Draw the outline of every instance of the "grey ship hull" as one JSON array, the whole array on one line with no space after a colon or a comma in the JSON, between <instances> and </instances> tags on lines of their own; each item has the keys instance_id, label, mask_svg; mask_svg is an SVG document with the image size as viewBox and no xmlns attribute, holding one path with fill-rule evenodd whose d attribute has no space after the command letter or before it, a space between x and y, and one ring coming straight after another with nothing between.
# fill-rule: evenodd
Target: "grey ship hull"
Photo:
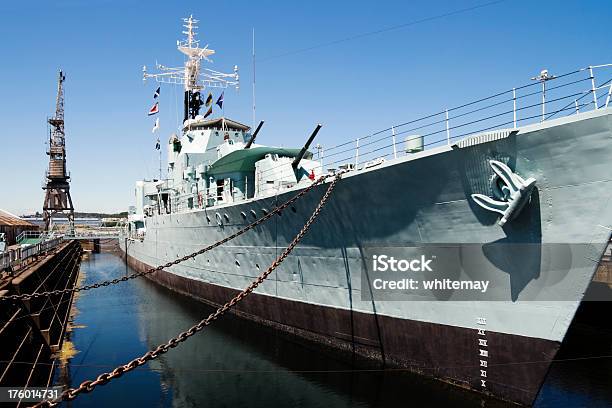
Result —
<instances>
[{"instance_id":1,"label":"grey ship hull","mask_svg":"<svg viewBox=\"0 0 612 408\"><path fill-rule=\"evenodd\" d=\"M399 366L507 400L531 405L590 282L610 236L612 181L612 112L600 110L529 126L510 136L487 135L386 163L370 169L347 174L339 183L324 211L296 250L259 289L236 307L236 314L308 339L380 361L386 366ZM539 273L520 277L518 293L513 270L500 267L490 276L509 293L506 301L493 302L445 301L362 301L361 274L364 248L370 245L407 245L423 243L487 243L503 241L542 244L557 243L570 244L588 243L595 260L589 266L569 269L570 286L559 285L556 301L534 292L532 301L520 301L521 293L529 294ZM296 212L289 210L224 246L187 262L149 276L160 284L213 305L222 304L246 285L282 251L303 225L327 187L321 185L295 204ZM218 240L249 223L250 210L270 209L296 193L292 191L280 195L217 208L147 218L147 233L143 241L126 241L128 261L139 270L168 262ZM473 192L489 195L490 159L502 160L523 177L534 177L539 181L530 202L518 218L501 227L496 224L497 217L474 204L470 197ZM482 382L479 320L486 319L487 360L486 387ZM228 215L230 221L220 228L215 221L215 212Z\"/></svg>"}]
</instances>

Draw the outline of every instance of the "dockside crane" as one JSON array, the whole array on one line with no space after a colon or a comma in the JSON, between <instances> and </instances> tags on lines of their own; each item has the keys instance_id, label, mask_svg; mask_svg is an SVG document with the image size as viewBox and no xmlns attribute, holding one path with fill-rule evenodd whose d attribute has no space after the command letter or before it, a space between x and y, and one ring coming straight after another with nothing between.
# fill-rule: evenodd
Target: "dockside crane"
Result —
<instances>
[{"instance_id":1,"label":"dockside crane","mask_svg":"<svg viewBox=\"0 0 612 408\"><path fill-rule=\"evenodd\" d=\"M49 146L47 152L49 159L49 166L45 175L46 183L43 189L46 191L43 206L43 218L45 226L45 232L49 230L50 224L54 215L59 213L67 215L69 226L68 235L74 235L74 208L70 193L70 175L66 168L66 154L64 120L64 90L63 85L66 79L65 74L60 69L58 80L58 87L56 103L56 108L54 117L47 119L50 126L49 133Z\"/></svg>"}]
</instances>

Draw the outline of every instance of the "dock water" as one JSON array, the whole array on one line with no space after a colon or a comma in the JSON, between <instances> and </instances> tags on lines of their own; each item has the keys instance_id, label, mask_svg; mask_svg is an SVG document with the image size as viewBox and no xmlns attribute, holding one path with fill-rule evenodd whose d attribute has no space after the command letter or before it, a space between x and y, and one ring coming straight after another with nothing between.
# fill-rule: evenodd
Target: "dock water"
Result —
<instances>
[{"instance_id":1,"label":"dock water","mask_svg":"<svg viewBox=\"0 0 612 408\"><path fill-rule=\"evenodd\" d=\"M283 406L333 407L395 407L409 404L419 406L497 407L512 406L435 381L425 379L400 370L364 369L325 351L286 337L273 331L228 315L205 330L154 361L89 394L84 394L72 402L72 406L142 406L179 407L247 405L256 407ZM69 329L73 354L62 367L56 367L56 384L77 387L81 382L113 369L165 341L193 324L211 311L207 306L167 290L146 279L136 279L102 289L81 293L75 304L76 315ZM612 406L612 393L607 385L612 382L612 358L595 358L610 354L612 332L608 329L593 329L589 316L608 313L593 301L590 308L583 308L579 322L568 332L568 341L555 362L535 404L538 408L559 406L561 402L571 401L573 406ZM133 272L116 253L92 253L82 264L84 284L120 277Z\"/></svg>"}]
</instances>

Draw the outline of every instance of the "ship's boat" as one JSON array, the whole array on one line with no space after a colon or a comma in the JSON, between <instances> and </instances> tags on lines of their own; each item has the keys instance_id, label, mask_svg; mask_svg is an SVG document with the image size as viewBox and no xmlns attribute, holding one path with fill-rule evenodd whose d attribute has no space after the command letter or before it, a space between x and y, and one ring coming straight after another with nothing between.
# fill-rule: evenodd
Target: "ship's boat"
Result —
<instances>
[{"instance_id":1,"label":"ship's boat","mask_svg":"<svg viewBox=\"0 0 612 408\"><path fill-rule=\"evenodd\" d=\"M611 65L593 66L556 77L544 71L530 84L408 122L333 147L319 148L315 156L308 149L319 127L301 148L279 148L257 144L249 126L224 117L209 119L199 114L203 86L230 85L237 75L214 73L197 83L203 56L192 39L193 18L187 21L188 40L178 47L192 47L185 69L144 75L185 85L185 115L181 134L169 138L167 178L137 182L123 249L131 266L141 271L181 258L238 231L327 175L331 175L281 213L216 249L147 276L167 288L216 306L226 302L269 266L302 228L335 175L343 173L327 203L304 239L258 289L238 304L232 312L290 334L391 367L402 367L509 401L531 405L592 280L610 236L612 221L612 111L609 107L611 82L598 82L594 72L609 70ZM380 274L372 264L382 260L392 270L388 259L407 260L406 270ZM428 275L435 286L411 289L408 277L424 282Z\"/></svg>"}]
</instances>

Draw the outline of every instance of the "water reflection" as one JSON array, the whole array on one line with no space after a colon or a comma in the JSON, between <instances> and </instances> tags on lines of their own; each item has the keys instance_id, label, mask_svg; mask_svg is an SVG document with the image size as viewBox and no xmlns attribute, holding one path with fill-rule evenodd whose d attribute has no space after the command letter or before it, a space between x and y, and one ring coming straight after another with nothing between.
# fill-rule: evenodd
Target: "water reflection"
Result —
<instances>
[{"instance_id":1,"label":"water reflection","mask_svg":"<svg viewBox=\"0 0 612 408\"><path fill-rule=\"evenodd\" d=\"M551 363L551 368L535 405L537 408L566 406L577 407L608 407L612 406L612 347L612 302L583 302L568 332L555 362ZM606 293L607 299L611 293Z\"/></svg>"},{"instance_id":2,"label":"water reflection","mask_svg":"<svg viewBox=\"0 0 612 408\"><path fill-rule=\"evenodd\" d=\"M70 406L116 406L197 407L242 406L362 407L435 406L474 407L505 405L439 382L397 371L356 371L332 353L288 338L264 327L228 315L166 354L142 368L78 398ZM77 300L78 313L74 325L83 326L72 331L72 340L78 352L69 362L70 378L74 386L128 361L185 330L211 311L207 306L169 291L145 279L139 279L86 293ZM121 259L114 254L93 254L83 262L86 283L117 277L129 272ZM553 400L554 392L550 392L539 399L541 407Z\"/></svg>"},{"instance_id":3,"label":"water reflection","mask_svg":"<svg viewBox=\"0 0 612 408\"><path fill-rule=\"evenodd\" d=\"M396 372L354 372L348 364L337 359L332 353L313 348L255 324L227 315L208 331L185 343L152 365L161 370L161 381L173 390L174 405L179 407L242 405L247 403L252 406L356 407L381 406L397 407L416 402L442 404L452 401L455 406L480 406L480 398L453 389L445 390L448 386L423 380L417 377ZM152 347L168 339L169 335L184 330L213 310L205 306L175 294L148 281L137 285L141 297L147 296L155 303L156 315L141 320L141 330L145 332L148 346ZM140 317L145 317L151 308L141 307Z\"/></svg>"}]
</instances>

